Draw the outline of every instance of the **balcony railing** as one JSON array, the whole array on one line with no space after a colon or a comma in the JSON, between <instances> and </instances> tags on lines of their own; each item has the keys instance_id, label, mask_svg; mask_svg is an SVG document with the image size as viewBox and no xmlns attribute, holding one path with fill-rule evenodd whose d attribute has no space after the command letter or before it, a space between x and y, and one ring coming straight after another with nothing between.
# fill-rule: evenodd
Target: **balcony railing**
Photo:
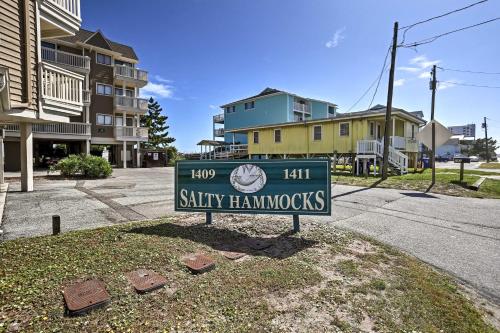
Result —
<instances>
[{"instance_id":1,"label":"balcony railing","mask_svg":"<svg viewBox=\"0 0 500 333\"><path fill-rule=\"evenodd\" d=\"M405 138L406 140L406 146L405 150L408 152L418 152L419 150L419 144L418 140L413 139L409 138Z\"/></svg>"},{"instance_id":2,"label":"balcony railing","mask_svg":"<svg viewBox=\"0 0 500 333\"><path fill-rule=\"evenodd\" d=\"M83 104L87 106L90 104L91 100L91 91L89 90L83 90Z\"/></svg>"},{"instance_id":3,"label":"balcony railing","mask_svg":"<svg viewBox=\"0 0 500 333\"><path fill-rule=\"evenodd\" d=\"M42 63L40 71L43 103L44 108L62 113L67 112L80 112L81 114L83 103L83 86L84 76L47 63Z\"/></svg>"},{"instance_id":4,"label":"balcony railing","mask_svg":"<svg viewBox=\"0 0 500 333\"><path fill-rule=\"evenodd\" d=\"M224 136L224 129L222 128L217 128L219 129L215 129L214 132L214 136L216 137L220 137Z\"/></svg>"},{"instance_id":5,"label":"balcony railing","mask_svg":"<svg viewBox=\"0 0 500 333\"><path fill-rule=\"evenodd\" d=\"M147 111L148 109L148 101L147 99L137 98L125 96L115 96L115 107L128 109L133 111L138 110L143 111Z\"/></svg>"},{"instance_id":6,"label":"balcony railing","mask_svg":"<svg viewBox=\"0 0 500 333\"><path fill-rule=\"evenodd\" d=\"M71 123L36 123L32 125L32 132L36 134L59 134L68 135L91 136L91 124L87 123L69 122ZM6 132L19 132L19 124L7 124L6 127Z\"/></svg>"},{"instance_id":7,"label":"balcony railing","mask_svg":"<svg viewBox=\"0 0 500 333\"><path fill-rule=\"evenodd\" d=\"M224 114L222 114L224 113L213 116L213 122L216 123L224 123Z\"/></svg>"},{"instance_id":8,"label":"balcony railing","mask_svg":"<svg viewBox=\"0 0 500 333\"><path fill-rule=\"evenodd\" d=\"M397 149L399 149L404 150L406 147L406 140L404 137L396 136L391 136L390 139L390 145Z\"/></svg>"},{"instance_id":9,"label":"balcony railing","mask_svg":"<svg viewBox=\"0 0 500 333\"><path fill-rule=\"evenodd\" d=\"M72 67L79 69L90 70L90 58L86 56L83 56L61 51L45 47L41 47L41 52L42 60L48 61Z\"/></svg>"},{"instance_id":10,"label":"balcony railing","mask_svg":"<svg viewBox=\"0 0 500 333\"><path fill-rule=\"evenodd\" d=\"M125 140L125 139L133 141L147 141L148 139L148 128L146 127L123 126L115 126L114 130L115 134L115 138L119 139L120 140Z\"/></svg>"},{"instance_id":11,"label":"balcony railing","mask_svg":"<svg viewBox=\"0 0 500 333\"><path fill-rule=\"evenodd\" d=\"M78 18L82 17L81 16L80 9L80 0L45 0L54 4L58 7L62 9L72 15Z\"/></svg>"},{"instance_id":12,"label":"balcony railing","mask_svg":"<svg viewBox=\"0 0 500 333\"><path fill-rule=\"evenodd\" d=\"M311 112L308 104L304 104L296 102L294 102L293 105L293 110L298 112L309 113Z\"/></svg>"},{"instance_id":13,"label":"balcony railing","mask_svg":"<svg viewBox=\"0 0 500 333\"><path fill-rule=\"evenodd\" d=\"M114 69L115 76L121 76L132 79L143 81L148 81L148 72L143 70L138 69L128 66L120 65L116 65L115 64Z\"/></svg>"}]
</instances>

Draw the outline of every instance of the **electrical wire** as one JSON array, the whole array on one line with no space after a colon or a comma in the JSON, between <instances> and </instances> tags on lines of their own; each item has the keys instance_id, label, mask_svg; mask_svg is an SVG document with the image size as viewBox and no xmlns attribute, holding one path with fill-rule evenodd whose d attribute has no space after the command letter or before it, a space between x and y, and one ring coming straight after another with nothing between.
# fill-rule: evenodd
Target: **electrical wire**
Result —
<instances>
[{"instance_id":1,"label":"electrical wire","mask_svg":"<svg viewBox=\"0 0 500 333\"><path fill-rule=\"evenodd\" d=\"M479 74L494 75L500 75L500 72L489 72L477 71L465 70L457 69L445 68L437 66L437 68L443 71L451 71L465 73Z\"/></svg>"},{"instance_id":2,"label":"electrical wire","mask_svg":"<svg viewBox=\"0 0 500 333\"><path fill-rule=\"evenodd\" d=\"M443 83L447 83L461 86L465 86L483 88L500 89L500 86L491 86L485 85L469 84L452 81L438 81L436 82Z\"/></svg>"}]
</instances>

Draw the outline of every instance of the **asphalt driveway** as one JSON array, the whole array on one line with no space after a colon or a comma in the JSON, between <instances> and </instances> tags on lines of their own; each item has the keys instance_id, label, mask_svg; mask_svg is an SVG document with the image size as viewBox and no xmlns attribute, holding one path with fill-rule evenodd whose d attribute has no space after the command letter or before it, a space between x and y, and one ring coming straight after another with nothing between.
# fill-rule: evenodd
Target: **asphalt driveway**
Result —
<instances>
[{"instance_id":1,"label":"asphalt driveway","mask_svg":"<svg viewBox=\"0 0 500 333\"><path fill-rule=\"evenodd\" d=\"M369 189L335 184L332 191L333 199L332 217L301 217L305 219L319 219L334 226L359 232L401 249L451 274L471 286L495 303L500 305L500 200L488 199L459 198L418 192L387 189ZM137 220L158 218L173 213L173 168L154 168L150 169L117 169L110 179L80 181L36 179L35 192L21 194L19 182L11 182L5 205L3 220L4 239L51 234L51 215L61 215L62 231L96 227ZM214 216L215 224L218 216Z\"/></svg>"}]
</instances>

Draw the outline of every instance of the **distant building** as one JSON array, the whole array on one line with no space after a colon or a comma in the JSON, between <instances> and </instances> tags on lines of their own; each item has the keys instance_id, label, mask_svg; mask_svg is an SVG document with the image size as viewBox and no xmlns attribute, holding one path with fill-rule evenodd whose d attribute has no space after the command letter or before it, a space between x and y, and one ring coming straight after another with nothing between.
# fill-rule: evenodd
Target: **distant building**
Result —
<instances>
[{"instance_id":1,"label":"distant building","mask_svg":"<svg viewBox=\"0 0 500 333\"><path fill-rule=\"evenodd\" d=\"M475 130L476 130L475 125L476 124L466 124L468 125L452 126L448 127L448 128L454 136L455 135L463 135L466 137L476 137Z\"/></svg>"}]
</instances>

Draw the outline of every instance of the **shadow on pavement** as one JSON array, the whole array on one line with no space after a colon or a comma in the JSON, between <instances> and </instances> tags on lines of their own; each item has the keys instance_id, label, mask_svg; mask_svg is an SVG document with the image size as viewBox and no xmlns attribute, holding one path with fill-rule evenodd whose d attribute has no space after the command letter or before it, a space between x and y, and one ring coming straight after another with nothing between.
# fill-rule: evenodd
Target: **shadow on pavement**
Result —
<instances>
[{"instance_id":1,"label":"shadow on pavement","mask_svg":"<svg viewBox=\"0 0 500 333\"><path fill-rule=\"evenodd\" d=\"M425 193L419 192L403 193L401 192L400 194L411 197L426 198L439 199L438 197Z\"/></svg>"},{"instance_id":2,"label":"shadow on pavement","mask_svg":"<svg viewBox=\"0 0 500 333\"><path fill-rule=\"evenodd\" d=\"M332 196L331 199L334 199L340 197L345 196L356 193L368 190L376 187L382 182L383 182L383 179L380 179L368 187L365 187L355 190Z\"/></svg>"},{"instance_id":3,"label":"shadow on pavement","mask_svg":"<svg viewBox=\"0 0 500 333\"><path fill-rule=\"evenodd\" d=\"M222 251L226 251L239 252L255 256L265 256L271 258L283 259L292 256L301 251L311 247L318 243L317 241L291 236L292 232L288 232L275 237L252 237L244 233L234 230L225 229L209 226L203 223L199 224L184 226L171 223L165 223L157 225L135 228L126 232L148 235L176 238L180 238L203 244L209 246L215 250Z\"/></svg>"}]
</instances>

